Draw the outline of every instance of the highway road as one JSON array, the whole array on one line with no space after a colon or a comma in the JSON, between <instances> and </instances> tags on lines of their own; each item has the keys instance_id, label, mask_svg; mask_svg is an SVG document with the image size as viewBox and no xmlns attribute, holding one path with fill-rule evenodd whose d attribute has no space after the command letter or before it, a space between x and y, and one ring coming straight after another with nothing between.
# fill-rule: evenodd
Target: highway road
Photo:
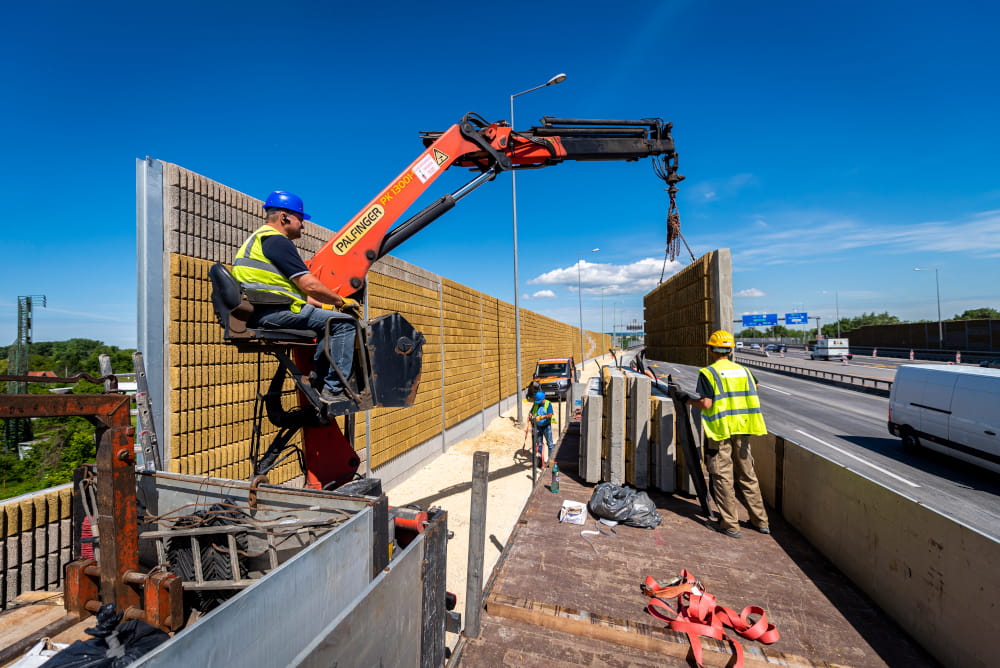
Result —
<instances>
[{"instance_id":1,"label":"highway road","mask_svg":"<svg viewBox=\"0 0 1000 668\"><path fill-rule=\"evenodd\" d=\"M993 538L1000 541L1000 478L996 474L927 450L912 454L904 452L900 439L889 434L887 428L888 399L856 390L831 386L811 380L752 368L759 383L762 408L769 431L793 441ZM693 392L697 381L697 368L646 359L646 365L664 382L669 373L685 389ZM801 364L837 371L845 370L839 363L810 361L798 353ZM891 368L866 366L864 370L891 378L895 371L895 363ZM851 364L861 373L863 361L856 358ZM772 355L767 361L780 362L782 358ZM797 356L793 352L784 359L790 361Z\"/></svg>"}]
</instances>

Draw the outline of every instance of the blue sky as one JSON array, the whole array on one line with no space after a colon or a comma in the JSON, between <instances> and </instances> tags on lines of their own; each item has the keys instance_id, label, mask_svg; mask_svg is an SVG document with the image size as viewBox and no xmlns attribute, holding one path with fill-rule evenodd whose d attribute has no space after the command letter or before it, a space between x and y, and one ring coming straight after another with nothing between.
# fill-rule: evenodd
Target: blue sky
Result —
<instances>
[{"instance_id":1,"label":"blue sky","mask_svg":"<svg viewBox=\"0 0 1000 668\"><path fill-rule=\"evenodd\" d=\"M491 120L509 118L509 97L565 71L566 82L516 98L516 127L528 127L544 115L599 118L661 117L672 122L684 180L678 200L684 234L696 255L721 247L733 249L735 313L807 311L824 319L884 310L906 319L936 319L934 274L913 267L938 267L944 317L975 307L1000 308L1000 131L998 13L993 3L857 2L698 2L448 3L180 2L166 4L54 2L7 7L0 56L4 76L2 185L7 223L0 268L0 345L15 339L17 296L45 294L49 307L35 310L35 340L90 337L123 347L135 346L135 159L149 156L176 163L262 200L274 188L299 193L316 222L338 229L420 152L419 130L443 130L472 110ZM588 330L641 317L642 295L658 283L664 260L667 196L647 160L636 163L570 164L518 174L518 202L521 305L565 322L578 323L578 260ZM510 176L501 175L395 251L398 257L509 302L513 301ZM465 183L469 172L453 168L425 196L424 203Z\"/></svg>"}]
</instances>

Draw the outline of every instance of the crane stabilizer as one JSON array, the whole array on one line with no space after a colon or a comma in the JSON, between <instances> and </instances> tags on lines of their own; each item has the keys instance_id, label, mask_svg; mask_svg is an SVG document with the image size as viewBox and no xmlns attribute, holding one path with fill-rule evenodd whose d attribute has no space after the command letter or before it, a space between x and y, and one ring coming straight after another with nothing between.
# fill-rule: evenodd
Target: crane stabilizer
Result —
<instances>
[{"instance_id":1,"label":"crane stabilizer","mask_svg":"<svg viewBox=\"0 0 1000 668\"><path fill-rule=\"evenodd\" d=\"M457 124L442 132L421 132L425 150L344 226L326 242L309 263L310 271L329 288L344 296L360 296L370 265L453 207L457 201L504 170L547 167L567 160L590 161L632 161L651 156L664 156L675 162L676 158L671 132L672 125L657 118L629 120L542 118L541 124L524 131L515 131L504 121L490 123L470 112ZM452 166L473 167L482 173L453 193L441 197L392 230L403 214L443 172Z\"/></svg>"}]
</instances>

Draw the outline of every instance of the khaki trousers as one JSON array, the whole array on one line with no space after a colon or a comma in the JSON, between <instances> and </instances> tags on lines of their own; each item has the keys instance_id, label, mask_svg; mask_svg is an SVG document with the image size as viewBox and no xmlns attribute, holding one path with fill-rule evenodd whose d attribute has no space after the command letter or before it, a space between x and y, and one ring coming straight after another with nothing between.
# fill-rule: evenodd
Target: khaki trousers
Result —
<instances>
[{"instance_id":1,"label":"khaki trousers","mask_svg":"<svg viewBox=\"0 0 1000 668\"><path fill-rule=\"evenodd\" d=\"M706 438L705 457L706 467L710 476L711 493L720 513L719 528L723 530L739 530L738 500L736 494L737 485L750 516L750 523L757 528L769 526L767 517L754 468L750 445L750 436L739 434L720 442ZM734 482L734 469L736 477Z\"/></svg>"}]
</instances>

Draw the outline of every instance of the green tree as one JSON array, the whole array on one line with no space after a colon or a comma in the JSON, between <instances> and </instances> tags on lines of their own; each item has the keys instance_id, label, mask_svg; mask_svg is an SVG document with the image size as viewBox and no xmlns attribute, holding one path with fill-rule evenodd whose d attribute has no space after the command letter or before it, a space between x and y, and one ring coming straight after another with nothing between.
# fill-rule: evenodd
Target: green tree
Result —
<instances>
[{"instance_id":1,"label":"green tree","mask_svg":"<svg viewBox=\"0 0 1000 668\"><path fill-rule=\"evenodd\" d=\"M873 313L863 313L859 316L851 318L845 317L839 320L840 337L849 337L848 332L864 326L890 324L898 324L901 322L899 318L886 312L878 314ZM821 329L822 333L828 337L836 337L838 334L838 321L823 325Z\"/></svg>"},{"instance_id":2,"label":"green tree","mask_svg":"<svg viewBox=\"0 0 1000 668\"><path fill-rule=\"evenodd\" d=\"M96 454L95 431L93 425L81 417L63 418L40 418L33 421L35 443L27 456L21 461L16 451L0 451L0 498L6 498L71 481L74 470L82 463L92 461ZM67 341L33 343L30 348L29 365L30 370L52 370L58 375L72 375L83 373L96 377L100 375L99 355L108 354L111 358L112 368L121 374L132 370L131 350L108 346L100 341L85 339L71 339ZM76 394L97 394L103 391L102 385L79 380L71 391ZM42 383L28 383L28 393L48 394L50 385ZM7 348L1 348L0 367L7 367Z\"/></svg>"},{"instance_id":3,"label":"green tree","mask_svg":"<svg viewBox=\"0 0 1000 668\"><path fill-rule=\"evenodd\" d=\"M994 308L982 307L984 308L970 309L965 311L961 314L955 315L951 320L963 320L986 319L1000 319L1000 311Z\"/></svg>"}]
</instances>

